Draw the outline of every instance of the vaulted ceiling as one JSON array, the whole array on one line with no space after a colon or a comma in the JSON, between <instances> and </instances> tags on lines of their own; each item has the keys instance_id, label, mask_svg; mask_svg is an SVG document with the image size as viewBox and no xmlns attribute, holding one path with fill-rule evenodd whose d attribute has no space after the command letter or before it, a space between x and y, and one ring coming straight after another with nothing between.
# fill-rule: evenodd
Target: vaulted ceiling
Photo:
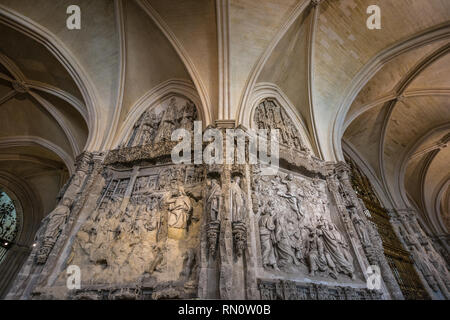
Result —
<instances>
[{"instance_id":1,"label":"vaulted ceiling","mask_svg":"<svg viewBox=\"0 0 450 320\"><path fill-rule=\"evenodd\" d=\"M390 197L391 207L417 206L426 221L437 234L447 233L449 193L447 176L450 172L447 149L438 147L449 131L450 114L448 100L450 88L449 77L450 2L446 0L379 0L382 26L381 30L368 30L366 8L374 2L370 0L126 0L34 0L0 0L0 116L0 138L13 140L17 137L32 136L49 143L26 143L34 148L46 148L41 157L69 167L81 150L97 151L108 150L120 144L127 123L134 117L142 101L172 86L187 91L193 90L198 99L205 124L229 120L239 123L250 107L256 89L268 85L290 104L299 121L303 123L312 149L318 157L330 161L343 160L341 140L345 140L371 168ZM66 29L67 7L73 4L81 6L81 30ZM41 154L35 149L25 150L22 145L14 145L7 153L29 159Z\"/></svg>"},{"instance_id":2,"label":"vaulted ceiling","mask_svg":"<svg viewBox=\"0 0 450 320\"><path fill-rule=\"evenodd\" d=\"M383 186L394 206L401 207L407 204L418 209L422 218L433 231L438 234L448 233L448 206L442 205L449 202L447 189L450 175L449 151L446 147L450 138L450 53L450 41L447 34L442 38L403 52L385 64L366 84L353 101L345 120L345 130L344 139L368 163Z\"/></svg>"}]
</instances>

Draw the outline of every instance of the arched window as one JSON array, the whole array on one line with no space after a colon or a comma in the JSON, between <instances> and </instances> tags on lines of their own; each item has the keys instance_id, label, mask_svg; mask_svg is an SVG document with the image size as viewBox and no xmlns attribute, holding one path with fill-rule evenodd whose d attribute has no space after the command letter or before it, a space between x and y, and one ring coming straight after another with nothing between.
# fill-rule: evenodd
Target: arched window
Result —
<instances>
[{"instance_id":1,"label":"arched window","mask_svg":"<svg viewBox=\"0 0 450 320\"><path fill-rule=\"evenodd\" d=\"M4 192L0 190L0 263L2 262L8 250L12 245L16 238L18 231L18 224L17 217L16 208L12 199Z\"/></svg>"}]
</instances>

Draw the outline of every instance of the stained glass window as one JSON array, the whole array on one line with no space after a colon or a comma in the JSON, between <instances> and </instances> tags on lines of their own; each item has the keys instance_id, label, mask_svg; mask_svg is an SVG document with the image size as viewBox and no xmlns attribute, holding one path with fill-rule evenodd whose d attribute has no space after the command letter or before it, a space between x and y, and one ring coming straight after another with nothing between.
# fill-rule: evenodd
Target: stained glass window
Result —
<instances>
[{"instance_id":1,"label":"stained glass window","mask_svg":"<svg viewBox=\"0 0 450 320\"><path fill-rule=\"evenodd\" d=\"M16 209L14 203L8 195L4 192L0 190L0 263L2 262L8 250L11 246L17 235L18 229L18 224L17 220Z\"/></svg>"}]
</instances>

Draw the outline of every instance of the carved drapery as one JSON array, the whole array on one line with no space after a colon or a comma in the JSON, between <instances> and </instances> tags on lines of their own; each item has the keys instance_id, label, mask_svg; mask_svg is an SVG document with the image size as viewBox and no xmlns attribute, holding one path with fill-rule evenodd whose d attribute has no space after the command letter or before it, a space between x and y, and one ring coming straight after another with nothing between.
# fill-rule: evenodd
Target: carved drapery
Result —
<instances>
[{"instance_id":1,"label":"carved drapery","mask_svg":"<svg viewBox=\"0 0 450 320\"><path fill-rule=\"evenodd\" d=\"M262 176L257 174L253 176L253 203L260 217L258 224L262 266L267 272L274 273L282 271L290 273L308 275L312 277L322 277L334 279L355 280L354 257L338 217L332 215L327 187L327 181L318 177L308 177L281 172L275 176Z\"/></svg>"}]
</instances>

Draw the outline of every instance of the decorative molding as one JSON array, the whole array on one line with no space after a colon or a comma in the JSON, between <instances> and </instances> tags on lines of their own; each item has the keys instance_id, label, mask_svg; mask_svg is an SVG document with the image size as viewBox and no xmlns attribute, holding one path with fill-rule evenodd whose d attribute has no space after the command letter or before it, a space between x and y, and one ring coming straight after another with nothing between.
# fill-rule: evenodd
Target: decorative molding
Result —
<instances>
[{"instance_id":1,"label":"decorative molding","mask_svg":"<svg viewBox=\"0 0 450 320\"><path fill-rule=\"evenodd\" d=\"M442 198L447 190L450 186L450 175L446 176L448 177L445 177L436 189L437 190L434 204L434 208L435 216L440 226L444 232L438 234L447 233L447 235L450 231L450 229L449 231L447 225L443 220L443 216L446 212L441 212L441 204Z\"/></svg>"},{"instance_id":2,"label":"decorative molding","mask_svg":"<svg viewBox=\"0 0 450 320\"><path fill-rule=\"evenodd\" d=\"M16 90L12 90L10 91L5 95L1 98L0 99L0 106L7 102L11 99L17 95L17 91Z\"/></svg>"},{"instance_id":3,"label":"decorative molding","mask_svg":"<svg viewBox=\"0 0 450 320\"><path fill-rule=\"evenodd\" d=\"M66 136L69 141L74 156L78 155L80 152L76 139L73 133L71 128L67 122L65 117L55 106L35 92L30 91L29 94L50 113L64 132Z\"/></svg>"},{"instance_id":4,"label":"decorative molding","mask_svg":"<svg viewBox=\"0 0 450 320\"><path fill-rule=\"evenodd\" d=\"M364 113L377 106L395 99L401 98L395 92L391 92L368 103L357 107L357 111L352 114L347 116L343 126L343 132L345 132L352 122ZM425 88L423 89L416 89L408 90L403 93L401 97L406 98L418 97L437 96L450 96L450 88Z\"/></svg>"},{"instance_id":5,"label":"decorative molding","mask_svg":"<svg viewBox=\"0 0 450 320\"><path fill-rule=\"evenodd\" d=\"M116 13L116 23L118 32L119 52L119 56L118 79L117 88L116 105L114 109L114 113L111 126L102 149L109 150L114 140L115 134L117 130L122 109L123 99L125 87L126 63L127 52L126 43L125 21L123 9L124 3L122 0L114 0L115 9Z\"/></svg>"},{"instance_id":6,"label":"decorative molding","mask_svg":"<svg viewBox=\"0 0 450 320\"><path fill-rule=\"evenodd\" d=\"M4 137L0 138L0 149L4 148L34 145L38 145L47 149L53 152L60 157L66 166L71 176L74 172L74 164L75 160L65 151L61 148L55 144L51 142L40 137L34 136L12 136L10 137Z\"/></svg>"},{"instance_id":7,"label":"decorative molding","mask_svg":"<svg viewBox=\"0 0 450 320\"><path fill-rule=\"evenodd\" d=\"M229 46L230 42L229 36L230 32L229 9L229 0L216 0L217 31L218 45L218 59L219 91L218 120L222 120L231 119L230 109L230 66L229 62L230 50Z\"/></svg>"},{"instance_id":8,"label":"decorative molding","mask_svg":"<svg viewBox=\"0 0 450 320\"><path fill-rule=\"evenodd\" d=\"M0 53L0 64L3 65L14 78L19 81L23 82L27 79L23 73L11 59L2 53Z\"/></svg>"},{"instance_id":9,"label":"decorative molding","mask_svg":"<svg viewBox=\"0 0 450 320\"><path fill-rule=\"evenodd\" d=\"M320 5L321 0L312 0L311 3L313 7L313 15L308 36L308 53L307 57L308 71L308 81L307 83L308 87L309 117L310 115L311 127L312 135L314 139L313 143L317 152L319 157L323 159L323 153L317 135L317 131L315 118L314 105L314 81L315 77L313 65L314 66L315 47L314 44L315 35L317 27L318 20L320 13Z\"/></svg>"},{"instance_id":10,"label":"decorative molding","mask_svg":"<svg viewBox=\"0 0 450 320\"><path fill-rule=\"evenodd\" d=\"M436 142L432 145L420 151L415 152L415 153L408 157L408 161L409 160L416 158L425 154L431 151L438 150L438 149L441 150L448 147L450 144L450 136L448 135Z\"/></svg>"},{"instance_id":11,"label":"decorative molding","mask_svg":"<svg viewBox=\"0 0 450 320\"><path fill-rule=\"evenodd\" d=\"M27 79L25 82L29 89L33 89L48 93L67 102L69 104L76 109L76 110L83 118L87 126L89 125L89 121L88 114L84 105L79 99L67 92L51 85L37 81Z\"/></svg>"}]
</instances>

